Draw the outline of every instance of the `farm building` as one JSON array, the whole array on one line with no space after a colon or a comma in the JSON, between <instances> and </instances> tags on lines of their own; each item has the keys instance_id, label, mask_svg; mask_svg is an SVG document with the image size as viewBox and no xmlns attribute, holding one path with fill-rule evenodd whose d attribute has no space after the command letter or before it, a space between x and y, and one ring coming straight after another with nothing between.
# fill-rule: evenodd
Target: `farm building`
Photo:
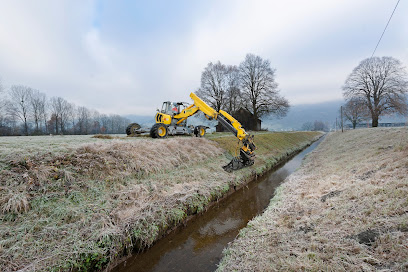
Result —
<instances>
[{"instance_id":1,"label":"farm building","mask_svg":"<svg viewBox=\"0 0 408 272\"><path fill-rule=\"evenodd\" d=\"M244 129L247 130L257 131L261 130L261 121L260 119L254 120L254 115L249 111L248 110L241 107L240 109L236 111L231 114L235 119L239 121ZM226 130L222 127L223 126L219 124L215 127L217 132L222 132Z\"/></svg>"}]
</instances>

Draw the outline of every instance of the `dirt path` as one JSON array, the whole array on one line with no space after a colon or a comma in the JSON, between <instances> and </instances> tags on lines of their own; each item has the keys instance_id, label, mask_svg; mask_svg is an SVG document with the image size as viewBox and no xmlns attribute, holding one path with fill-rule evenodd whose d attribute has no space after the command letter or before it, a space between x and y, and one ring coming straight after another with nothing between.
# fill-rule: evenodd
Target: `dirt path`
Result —
<instances>
[{"instance_id":1,"label":"dirt path","mask_svg":"<svg viewBox=\"0 0 408 272\"><path fill-rule=\"evenodd\" d=\"M408 271L408 128L381 129L380 128L350 131L328 135L322 144L311 154L306 159L302 167L281 186L265 213L251 221L246 228L241 231L239 236L224 252L224 257L219 266L219 271Z\"/></svg>"}]
</instances>

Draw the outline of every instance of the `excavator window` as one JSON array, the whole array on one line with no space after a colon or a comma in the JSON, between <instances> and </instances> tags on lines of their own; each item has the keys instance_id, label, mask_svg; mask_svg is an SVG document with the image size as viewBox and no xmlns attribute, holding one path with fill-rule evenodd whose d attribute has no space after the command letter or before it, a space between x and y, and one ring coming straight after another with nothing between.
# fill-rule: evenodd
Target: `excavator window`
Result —
<instances>
[{"instance_id":1,"label":"excavator window","mask_svg":"<svg viewBox=\"0 0 408 272\"><path fill-rule=\"evenodd\" d=\"M172 107L171 102L165 101L167 102L163 102L161 113L167 114L171 114L172 112Z\"/></svg>"},{"instance_id":2,"label":"excavator window","mask_svg":"<svg viewBox=\"0 0 408 272\"><path fill-rule=\"evenodd\" d=\"M171 114L172 112L172 104L169 102L168 101L166 114Z\"/></svg>"},{"instance_id":3,"label":"excavator window","mask_svg":"<svg viewBox=\"0 0 408 272\"><path fill-rule=\"evenodd\" d=\"M179 105L176 103L172 103L172 113L174 114L178 114L179 112Z\"/></svg>"}]
</instances>

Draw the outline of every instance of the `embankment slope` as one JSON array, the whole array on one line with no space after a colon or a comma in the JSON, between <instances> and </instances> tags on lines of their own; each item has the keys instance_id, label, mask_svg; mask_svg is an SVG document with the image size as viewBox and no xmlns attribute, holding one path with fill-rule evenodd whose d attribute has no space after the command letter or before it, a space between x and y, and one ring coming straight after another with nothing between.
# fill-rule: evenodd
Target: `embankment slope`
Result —
<instances>
[{"instance_id":1,"label":"embankment slope","mask_svg":"<svg viewBox=\"0 0 408 272\"><path fill-rule=\"evenodd\" d=\"M252 220L245 229L241 230L239 236L224 252L224 256L217 271L399 271L408 271L408 128L373 128L329 134L317 149L308 156L300 169L292 175L281 185L264 214Z\"/></svg>"},{"instance_id":2,"label":"embankment slope","mask_svg":"<svg viewBox=\"0 0 408 272\"><path fill-rule=\"evenodd\" d=\"M134 138L112 139L95 139L88 136L76 136L54 137L0 138L0 203L1 213L0 238L0 271L45 271L98 270L135 250L141 250L150 246L169 230L181 224L190 216L204 211L211 202L221 198L235 188L239 187L292 153L304 147L321 134L306 133L264 133L255 136L259 150L259 158L254 166L231 173L224 172L221 167L229 161L227 151L237 139L232 136L211 136L211 140L202 138L182 137L159 140Z\"/></svg>"}]
</instances>

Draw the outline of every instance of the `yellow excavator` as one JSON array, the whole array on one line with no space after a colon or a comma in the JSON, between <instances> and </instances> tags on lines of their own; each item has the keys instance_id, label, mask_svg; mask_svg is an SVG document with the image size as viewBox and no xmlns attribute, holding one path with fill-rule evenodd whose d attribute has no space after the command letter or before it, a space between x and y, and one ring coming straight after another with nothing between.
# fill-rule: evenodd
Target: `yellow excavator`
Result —
<instances>
[{"instance_id":1,"label":"yellow excavator","mask_svg":"<svg viewBox=\"0 0 408 272\"><path fill-rule=\"evenodd\" d=\"M129 136L145 133L149 131L152 138L164 138L170 135L185 135L194 133L195 136L200 137L204 136L208 127L204 126L199 126L193 127L187 125L187 119L192 116L201 111L208 120L216 120L227 130L234 134L238 139L239 155L233 158L231 162L223 167L228 172L240 169L254 164L255 151L256 147L254 143L254 136L247 133L238 121L225 111L221 110L218 112L208 105L195 94L191 92L190 96L194 103L190 105L184 102L172 102L168 101L164 102L161 111L156 112L155 119L156 124L149 129L143 128L137 123L132 123L127 127L126 132Z\"/></svg>"}]
</instances>

